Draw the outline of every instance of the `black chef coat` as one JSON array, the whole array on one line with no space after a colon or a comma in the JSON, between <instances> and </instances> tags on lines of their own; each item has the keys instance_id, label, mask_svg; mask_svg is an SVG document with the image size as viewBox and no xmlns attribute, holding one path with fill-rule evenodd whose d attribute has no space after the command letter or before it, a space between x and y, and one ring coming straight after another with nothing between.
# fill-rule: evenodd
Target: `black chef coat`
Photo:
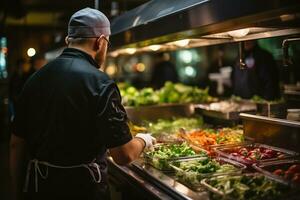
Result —
<instances>
[{"instance_id":1,"label":"black chef coat","mask_svg":"<svg viewBox=\"0 0 300 200\"><path fill-rule=\"evenodd\" d=\"M25 85L16 107L16 115L14 121L14 134L24 139L28 145L30 156L41 161L46 161L53 164L65 166L91 162L95 157L101 166L102 178L101 184L97 184L93 182L87 170L83 168L79 169L49 169L49 178L39 180L39 193L47 193L48 197L55 194L55 200L59 196L84 196L85 199L90 199L99 198L100 193L107 188L106 181L106 173L107 169L106 158L106 150L129 142L132 138L127 123L127 115L121 103L121 99L119 91L115 83L104 73L97 69L97 63L93 60L91 56L82 51L72 48L66 48L59 57L45 66L31 77ZM30 186L29 191L33 191L33 176L31 176Z\"/></svg>"}]
</instances>

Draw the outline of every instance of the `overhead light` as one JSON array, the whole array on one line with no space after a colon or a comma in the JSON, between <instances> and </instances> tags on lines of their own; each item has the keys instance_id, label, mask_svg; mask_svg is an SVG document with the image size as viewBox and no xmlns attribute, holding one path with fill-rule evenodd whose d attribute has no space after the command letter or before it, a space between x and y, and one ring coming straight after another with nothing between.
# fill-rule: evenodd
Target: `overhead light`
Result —
<instances>
[{"instance_id":1,"label":"overhead light","mask_svg":"<svg viewBox=\"0 0 300 200\"><path fill-rule=\"evenodd\" d=\"M36 54L36 50L33 48L29 48L27 51L27 55L30 57L32 57Z\"/></svg>"},{"instance_id":2,"label":"overhead light","mask_svg":"<svg viewBox=\"0 0 300 200\"><path fill-rule=\"evenodd\" d=\"M187 76L194 77L196 76L196 70L191 66L186 66L184 70L184 71Z\"/></svg>"},{"instance_id":3,"label":"overhead light","mask_svg":"<svg viewBox=\"0 0 300 200\"><path fill-rule=\"evenodd\" d=\"M156 51L160 49L161 47L161 45L153 45L149 46L149 49L153 51Z\"/></svg>"},{"instance_id":4,"label":"overhead light","mask_svg":"<svg viewBox=\"0 0 300 200\"><path fill-rule=\"evenodd\" d=\"M125 48L125 53L132 54L134 54L136 52L136 48L127 48L126 50Z\"/></svg>"},{"instance_id":5,"label":"overhead light","mask_svg":"<svg viewBox=\"0 0 300 200\"><path fill-rule=\"evenodd\" d=\"M107 70L105 70L107 74L111 76L115 74L116 74L117 70L116 66L114 65L110 65L105 69Z\"/></svg>"},{"instance_id":6,"label":"overhead light","mask_svg":"<svg viewBox=\"0 0 300 200\"><path fill-rule=\"evenodd\" d=\"M250 31L250 29L248 28L244 28L246 29L240 29L232 31L228 31L227 33L232 37L236 38L240 38L246 36Z\"/></svg>"},{"instance_id":7,"label":"overhead light","mask_svg":"<svg viewBox=\"0 0 300 200\"><path fill-rule=\"evenodd\" d=\"M144 63L137 63L136 68L137 71L141 72L145 71L145 69L146 67Z\"/></svg>"},{"instance_id":8,"label":"overhead light","mask_svg":"<svg viewBox=\"0 0 300 200\"><path fill-rule=\"evenodd\" d=\"M179 54L180 59L185 63L187 64L192 62L193 58L193 57L192 53L188 50L183 50L185 51L180 51Z\"/></svg>"},{"instance_id":9,"label":"overhead light","mask_svg":"<svg viewBox=\"0 0 300 200\"><path fill-rule=\"evenodd\" d=\"M190 41L189 39L182 39L184 40L180 40L173 42L173 44L180 47L184 47L188 45Z\"/></svg>"},{"instance_id":10,"label":"overhead light","mask_svg":"<svg viewBox=\"0 0 300 200\"><path fill-rule=\"evenodd\" d=\"M110 52L109 55L113 57L117 57L119 54L119 52L117 51L112 51L114 52Z\"/></svg>"}]
</instances>

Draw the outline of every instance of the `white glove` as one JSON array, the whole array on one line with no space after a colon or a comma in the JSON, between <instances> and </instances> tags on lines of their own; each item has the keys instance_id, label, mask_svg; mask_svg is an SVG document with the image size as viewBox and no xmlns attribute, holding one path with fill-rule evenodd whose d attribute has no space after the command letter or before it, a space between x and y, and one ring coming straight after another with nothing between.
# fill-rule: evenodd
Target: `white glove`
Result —
<instances>
[{"instance_id":1,"label":"white glove","mask_svg":"<svg viewBox=\"0 0 300 200\"><path fill-rule=\"evenodd\" d=\"M153 149L153 145L156 143L156 139L155 138L151 136L151 134L142 133L138 133L135 137L142 139L145 143L145 149Z\"/></svg>"}]
</instances>

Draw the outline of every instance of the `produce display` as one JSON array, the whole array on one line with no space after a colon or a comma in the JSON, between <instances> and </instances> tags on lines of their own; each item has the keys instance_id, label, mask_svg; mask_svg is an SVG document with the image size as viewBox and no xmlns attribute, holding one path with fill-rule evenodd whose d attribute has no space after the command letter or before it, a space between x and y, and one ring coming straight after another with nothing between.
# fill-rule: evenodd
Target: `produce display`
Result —
<instances>
[{"instance_id":1,"label":"produce display","mask_svg":"<svg viewBox=\"0 0 300 200\"><path fill-rule=\"evenodd\" d=\"M252 164L258 162L272 160L280 159L297 155L295 152L288 151L281 149L265 145L259 144L248 144L244 145L239 145L228 147L224 147L216 148L216 152L220 155L229 158L233 159L246 164Z\"/></svg>"},{"instance_id":2,"label":"produce display","mask_svg":"<svg viewBox=\"0 0 300 200\"><path fill-rule=\"evenodd\" d=\"M273 176L277 178L280 178L295 184L299 185L300 183L300 160L296 160L290 159L292 160L282 160L274 162L270 162L261 164L255 164L254 167L257 170L265 174Z\"/></svg>"},{"instance_id":3,"label":"produce display","mask_svg":"<svg viewBox=\"0 0 300 200\"><path fill-rule=\"evenodd\" d=\"M147 127L147 131L151 133L156 138L158 142L174 142L185 141L179 136L179 132L183 130L190 130L197 129L203 126L203 121L202 117L193 118L175 118L171 120L165 119L159 119L155 122L146 122L142 123L146 125L144 126Z\"/></svg>"},{"instance_id":4,"label":"produce display","mask_svg":"<svg viewBox=\"0 0 300 200\"><path fill-rule=\"evenodd\" d=\"M208 105L203 107L205 109L210 110L217 111L225 113L234 112L248 111L252 110L256 110L256 106L255 104L245 103L239 103L235 101L222 101L218 102L212 103Z\"/></svg>"},{"instance_id":5,"label":"produce display","mask_svg":"<svg viewBox=\"0 0 300 200\"><path fill-rule=\"evenodd\" d=\"M210 102L216 100L208 94L208 89L202 89L195 87L189 86L179 83L166 82L162 88L158 90L154 90L151 88L146 88L139 90L132 86L124 84L120 84L120 92L122 97L122 101L123 105L128 106L135 106L154 105L168 103L197 103Z\"/></svg>"},{"instance_id":6,"label":"produce display","mask_svg":"<svg viewBox=\"0 0 300 200\"><path fill-rule=\"evenodd\" d=\"M229 128L223 128L221 129L202 129L193 131L183 135L186 139L196 145L205 146L209 145L226 144L235 144L240 143L244 141L243 133L242 129L235 128L237 129Z\"/></svg>"},{"instance_id":7,"label":"produce display","mask_svg":"<svg viewBox=\"0 0 300 200\"><path fill-rule=\"evenodd\" d=\"M272 199L281 199L286 193L290 191L290 188L286 185L274 181L269 179L262 175L258 174L246 174L248 175L221 176L203 180L202 183L211 190L224 197L222 198L225 199L250 200L265 199L263 200ZM218 195L214 197L217 199L221 199Z\"/></svg>"},{"instance_id":8,"label":"produce display","mask_svg":"<svg viewBox=\"0 0 300 200\"><path fill-rule=\"evenodd\" d=\"M210 158L206 157L208 158L198 158L186 160L185 159L178 161L173 162L171 165L174 169L176 173L176 177L183 182L189 185L189 186L196 187L200 185L200 181L204 178L210 176L214 176L229 173L237 172L241 172L241 168L242 169L246 167L237 163L234 166L233 162L228 161L230 160L222 159L214 159Z\"/></svg>"},{"instance_id":9,"label":"produce display","mask_svg":"<svg viewBox=\"0 0 300 200\"><path fill-rule=\"evenodd\" d=\"M255 103L259 103L263 104L267 103L271 104L282 103L284 102L284 99L278 99L270 101L265 99L262 97L256 95L252 97L251 100L251 101Z\"/></svg>"},{"instance_id":10,"label":"produce display","mask_svg":"<svg viewBox=\"0 0 300 200\"><path fill-rule=\"evenodd\" d=\"M180 129L189 130L197 129L202 127L204 123L202 117L198 117L196 118L179 118L171 120L163 119L158 119L157 122L152 123L152 122L147 123L147 122L144 123L148 125L146 125L149 131L150 132L155 135L155 134L166 133L178 133Z\"/></svg>"},{"instance_id":11,"label":"produce display","mask_svg":"<svg viewBox=\"0 0 300 200\"><path fill-rule=\"evenodd\" d=\"M298 184L300 184L300 164L294 164L290 166L287 170L281 169L277 169L273 171L273 174L284 177L286 179Z\"/></svg>"},{"instance_id":12,"label":"produce display","mask_svg":"<svg viewBox=\"0 0 300 200\"><path fill-rule=\"evenodd\" d=\"M169 162L172 160L185 157L196 156L194 157L199 156L203 157L203 156L207 157L207 152L204 151L196 152L186 143L181 143L183 144L160 144L155 147L153 151L149 151L144 153L145 161L148 163L159 169L164 170L170 170Z\"/></svg>"}]
</instances>

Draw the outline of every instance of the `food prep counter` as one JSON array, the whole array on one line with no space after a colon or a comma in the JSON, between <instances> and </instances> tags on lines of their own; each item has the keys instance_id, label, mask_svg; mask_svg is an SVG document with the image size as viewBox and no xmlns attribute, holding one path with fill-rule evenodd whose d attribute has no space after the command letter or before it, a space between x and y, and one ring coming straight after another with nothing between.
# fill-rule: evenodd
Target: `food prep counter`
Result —
<instances>
[{"instance_id":1,"label":"food prep counter","mask_svg":"<svg viewBox=\"0 0 300 200\"><path fill-rule=\"evenodd\" d=\"M278 162L293 163L288 167L294 168L293 164L300 169L300 165L297 160L298 156L298 148L294 151L278 148L283 146L274 145L276 147L269 146L264 144L271 144L266 140L260 141L259 137L249 141L246 136L254 136L249 134L250 126L253 133L253 125L249 126L249 116L253 115L241 114L244 121L244 137L239 137L240 133L239 129L225 128L221 128L219 123L214 126L205 124L200 116L195 115L195 107L191 104L177 104L173 105L152 106L133 108L127 108L129 118L135 123L141 123L144 119L148 122L161 117L168 118L166 121L160 120L158 124L150 123L151 131L160 131L162 127L169 131L174 131L173 129L169 129L168 126L179 126L186 123L190 127L201 126L199 129L180 131L175 136L181 139L176 141L160 140L163 144L160 146L178 145L189 152L186 148L181 146L187 145L198 153L187 155L186 160L173 149L176 155L170 159L162 160L155 158L155 154L150 154L150 161L145 153L140 159L127 166L119 166L109 159L109 174L111 184L123 192L122 199L130 199L134 198L145 199L197 199L201 200L212 199L218 199L226 193L228 189L222 187L223 183L230 181L235 192L234 195L239 194L239 185L241 181L248 180L247 184L252 180L256 180L269 186L273 189L264 195L277 195L275 191L280 190L285 187L292 190L286 193L290 199L297 199L299 184L291 184L292 180L300 181L297 172L290 176L290 180L286 180L285 173L290 173L289 168L283 170L282 177L276 176L278 172L279 168L271 168L273 171L264 174L265 166L279 166ZM252 188L249 186L251 192L258 192L263 185L258 185ZM202 143L202 136L206 136L203 140L215 139L215 143ZM196 187L185 182L188 180L193 183L197 182ZM208 154L198 156L200 150ZM160 149L159 156L164 155L163 149ZM294 134L298 131L297 127L293 126ZM195 164L196 168L192 164L197 160L200 162ZM198 170L194 172L184 171L186 170ZM171 122L177 116L177 121ZM183 167L177 164L183 162ZM167 164L170 170L164 168ZM218 135L225 138L214 137ZM231 171L233 165L236 169ZM229 142L238 143L233 145ZM191 163L187 163L190 158ZM230 137L225 136L229 133ZM209 169L213 172L208 173ZM270 127L267 132L270 133ZM153 159L151 164L151 155ZM254 143L261 142L262 144Z\"/></svg>"},{"instance_id":2,"label":"food prep counter","mask_svg":"<svg viewBox=\"0 0 300 200\"><path fill-rule=\"evenodd\" d=\"M206 192L199 193L195 192L177 181L174 178L167 175L149 165L145 165L142 160L138 160L131 164L127 166L120 166L114 163L112 159L108 159L109 173L109 180L110 184L118 190L122 192L122 199L147 199L151 200L158 199L166 200L177 199L199 199L204 200L209 199Z\"/></svg>"}]
</instances>

